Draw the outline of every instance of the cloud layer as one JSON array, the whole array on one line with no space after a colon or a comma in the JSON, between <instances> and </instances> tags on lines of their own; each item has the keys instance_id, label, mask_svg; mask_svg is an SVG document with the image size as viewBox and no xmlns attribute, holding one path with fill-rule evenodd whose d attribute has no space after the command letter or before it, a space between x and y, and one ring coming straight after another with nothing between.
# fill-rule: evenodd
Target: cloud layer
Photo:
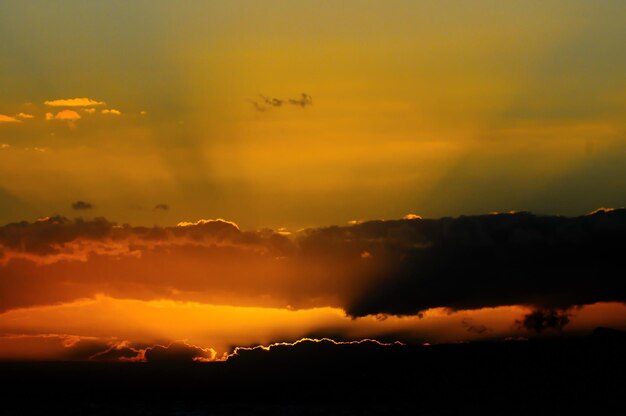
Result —
<instances>
[{"instance_id":1,"label":"cloud layer","mask_svg":"<svg viewBox=\"0 0 626 416\"><path fill-rule=\"evenodd\" d=\"M600 210L589 215L573 218L515 213L451 218L372 221L350 226L310 229L288 236L279 230L243 231L234 223L220 219L182 222L176 227L135 227L113 223L101 218L86 221L52 217L36 221L9 224L0 228L0 262L2 270L0 305L2 310L35 305L50 304L103 294L127 298L186 300L222 304L303 308L321 306L341 307L351 316L386 314L415 315L431 308L472 309L516 304L559 309L598 302L625 301L626 285L620 273L621 255L626 248L626 210Z\"/></svg>"}]
</instances>

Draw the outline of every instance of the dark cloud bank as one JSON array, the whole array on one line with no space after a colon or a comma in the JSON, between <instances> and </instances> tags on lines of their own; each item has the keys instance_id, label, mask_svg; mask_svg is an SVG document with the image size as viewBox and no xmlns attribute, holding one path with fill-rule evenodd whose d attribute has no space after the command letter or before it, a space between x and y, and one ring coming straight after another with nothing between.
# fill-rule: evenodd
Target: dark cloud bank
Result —
<instances>
[{"instance_id":1,"label":"dark cloud bank","mask_svg":"<svg viewBox=\"0 0 626 416\"><path fill-rule=\"evenodd\" d=\"M93 208L93 206L91 203L84 201L80 200L73 203L72 204L72 209L77 210L88 210Z\"/></svg>"},{"instance_id":2,"label":"dark cloud bank","mask_svg":"<svg viewBox=\"0 0 626 416\"><path fill-rule=\"evenodd\" d=\"M78 362L64 363L0 363L3 376L11 382L2 388L3 408L8 414L124 414L167 415L171 414L234 415L315 415L319 414L358 415L404 414L425 415L463 414L468 415L544 415L579 414L584 408L590 414L620 414L623 407L625 333L599 328L592 336L576 339L568 338L427 346L385 346L372 342L339 345L331 341L306 342L263 349L246 350L226 361L203 364L191 360L200 352L183 344L152 350L162 358L145 363ZM116 355L127 356L121 348Z\"/></svg>"},{"instance_id":3,"label":"dark cloud bank","mask_svg":"<svg viewBox=\"0 0 626 416\"><path fill-rule=\"evenodd\" d=\"M536 306L538 312L520 324L538 330L566 325L568 308L604 301L625 302L626 290L623 256L626 251L626 209L602 210L581 217L540 216L525 212L435 219L372 221L350 226L337 226L305 230L289 237L270 230L242 231L235 224L221 220L202 221L177 227L136 227L115 224L103 219L73 220L57 217L31 222L14 223L0 227L0 309L66 301L99 293L144 299L171 297L175 299L212 302L230 299L236 304L302 307L321 306L341 307L353 318L373 314L414 315L436 306L456 310L519 304Z\"/></svg>"}]
</instances>

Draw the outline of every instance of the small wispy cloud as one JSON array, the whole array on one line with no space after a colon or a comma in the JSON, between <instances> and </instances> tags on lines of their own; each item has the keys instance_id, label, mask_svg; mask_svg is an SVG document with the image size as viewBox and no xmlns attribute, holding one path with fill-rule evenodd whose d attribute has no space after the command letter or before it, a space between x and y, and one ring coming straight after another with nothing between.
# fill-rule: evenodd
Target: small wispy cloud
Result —
<instances>
[{"instance_id":1,"label":"small wispy cloud","mask_svg":"<svg viewBox=\"0 0 626 416\"><path fill-rule=\"evenodd\" d=\"M20 119L33 119L34 117L34 115L26 113L21 112L17 114L16 117Z\"/></svg>"},{"instance_id":2,"label":"small wispy cloud","mask_svg":"<svg viewBox=\"0 0 626 416\"><path fill-rule=\"evenodd\" d=\"M295 105L301 106L303 109L304 107L312 105L312 97L306 93L302 93L300 97L296 99L289 99L289 103Z\"/></svg>"},{"instance_id":3,"label":"small wispy cloud","mask_svg":"<svg viewBox=\"0 0 626 416\"><path fill-rule=\"evenodd\" d=\"M22 121L15 117L2 114L0 114L0 123L19 123Z\"/></svg>"},{"instance_id":4,"label":"small wispy cloud","mask_svg":"<svg viewBox=\"0 0 626 416\"><path fill-rule=\"evenodd\" d=\"M260 95L260 96L266 104L275 107L280 107L285 101L281 99L271 97L263 96L265 95Z\"/></svg>"},{"instance_id":5,"label":"small wispy cloud","mask_svg":"<svg viewBox=\"0 0 626 416\"><path fill-rule=\"evenodd\" d=\"M101 114L108 115L120 115L122 114L121 111L120 111L116 109L103 109L101 112Z\"/></svg>"},{"instance_id":6,"label":"small wispy cloud","mask_svg":"<svg viewBox=\"0 0 626 416\"><path fill-rule=\"evenodd\" d=\"M99 101L84 97L85 98L76 98L64 99L48 100L43 103L48 106L61 107L85 107L105 105L106 103L102 101Z\"/></svg>"},{"instance_id":7,"label":"small wispy cloud","mask_svg":"<svg viewBox=\"0 0 626 416\"><path fill-rule=\"evenodd\" d=\"M260 112L264 112L268 109L267 108L257 102L258 101L252 100L248 100L255 109L256 111Z\"/></svg>"},{"instance_id":8,"label":"small wispy cloud","mask_svg":"<svg viewBox=\"0 0 626 416\"><path fill-rule=\"evenodd\" d=\"M91 203L84 201L80 200L73 203L72 204L72 209L77 210L88 210L93 208L93 206Z\"/></svg>"},{"instance_id":9,"label":"small wispy cloud","mask_svg":"<svg viewBox=\"0 0 626 416\"><path fill-rule=\"evenodd\" d=\"M286 104L298 106L304 108L308 106L312 105L312 97L308 94L303 93L297 98L293 98L283 99L259 94L260 100L247 100L252 104L255 109L260 112L264 112L271 108L277 108L282 107Z\"/></svg>"}]
</instances>

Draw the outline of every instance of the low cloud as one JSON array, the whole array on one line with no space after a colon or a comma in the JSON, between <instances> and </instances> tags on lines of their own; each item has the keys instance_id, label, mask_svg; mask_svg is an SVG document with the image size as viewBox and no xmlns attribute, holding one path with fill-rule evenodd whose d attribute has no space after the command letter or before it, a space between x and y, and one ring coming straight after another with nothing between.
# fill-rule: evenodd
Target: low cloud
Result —
<instances>
[{"instance_id":1,"label":"low cloud","mask_svg":"<svg viewBox=\"0 0 626 416\"><path fill-rule=\"evenodd\" d=\"M33 119L34 117L34 115L26 113L21 112L17 114L16 117L20 119Z\"/></svg>"},{"instance_id":2,"label":"low cloud","mask_svg":"<svg viewBox=\"0 0 626 416\"><path fill-rule=\"evenodd\" d=\"M164 211L168 211L169 209L169 205L164 203L160 203L156 205L155 205L153 209L155 211L160 211L158 210Z\"/></svg>"},{"instance_id":3,"label":"low cloud","mask_svg":"<svg viewBox=\"0 0 626 416\"><path fill-rule=\"evenodd\" d=\"M72 204L72 209L77 210L89 210L93 208L93 206L91 203L84 201L80 200L73 203Z\"/></svg>"},{"instance_id":4,"label":"low cloud","mask_svg":"<svg viewBox=\"0 0 626 416\"><path fill-rule=\"evenodd\" d=\"M147 300L164 299L235 305L285 307L296 309L328 306L341 308L350 316L418 315L429 309L467 310L512 305L525 305L544 312L526 319L525 328L540 328L567 324L562 315L547 314L549 310L564 311L576 305L626 301L626 281L621 278L622 258L626 248L626 209L614 209L573 218L516 213L433 219L408 219L364 222L352 225L308 229L288 234L281 230L243 231L233 222L220 219L208 219L180 223L174 227L136 227L116 224L101 218L87 220L51 217L32 222L13 223L0 227L0 305L1 310L76 300L98 294ZM484 329L470 321L463 323L468 331L478 333Z\"/></svg>"},{"instance_id":5,"label":"low cloud","mask_svg":"<svg viewBox=\"0 0 626 416\"><path fill-rule=\"evenodd\" d=\"M129 341L116 341L115 342L111 342L105 350L99 351L89 357L88 360L93 361L125 361L129 362L140 361L145 361L145 349L134 348Z\"/></svg>"},{"instance_id":6,"label":"low cloud","mask_svg":"<svg viewBox=\"0 0 626 416\"><path fill-rule=\"evenodd\" d=\"M76 98L64 99L48 100L43 103L48 106L59 107L86 107L106 105L105 102L92 99L84 97L85 98Z\"/></svg>"},{"instance_id":7,"label":"low cloud","mask_svg":"<svg viewBox=\"0 0 626 416\"><path fill-rule=\"evenodd\" d=\"M144 354L145 361L152 363L160 363L164 364L177 363L188 363L213 361L216 356L216 351L210 348L204 348L189 344L183 341L178 341L172 343L167 346L163 346L159 345L147 348Z\"/></svg>"},{"instance_id":8,"label":"low cloud","mask_svg":"<svg viewBox=\"0 0 626 416\"><path fill-rule=\"evenodd\" d=\"M490 331L490 330L491 329L484 325L474 323L472 319L468 318L466 318L461 321L462 326L464 327L467 332L475 333L481 335L486 333Z\"/></svg>"},{"instance_id":9,"label":"low cloud","mask_svg":"<svg viewBox=\"0 0 626 416\"><path fill-rule=\"evenodd\" d=\"M517 322L519 326L525 328L526 330L538 333L544 332L548 330L562 330L570 321L570 314L568 310L550 309L543 308L535 310L524 316L523 320Z\"/></svg>"}]
</instances>

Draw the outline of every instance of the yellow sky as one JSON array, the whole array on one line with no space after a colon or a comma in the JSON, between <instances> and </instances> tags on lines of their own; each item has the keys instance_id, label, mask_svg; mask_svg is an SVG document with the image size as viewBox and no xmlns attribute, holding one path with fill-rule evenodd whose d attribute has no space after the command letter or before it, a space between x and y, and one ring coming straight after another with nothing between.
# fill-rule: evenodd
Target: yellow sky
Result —
<instances>
[{"instance_id":1,"label":"yellow sky","mask_svg":"<svg viewBox=\"0 0 626 416\"><path fill-rule=\"evenodd\" d=\"M172 224L182 220L218 217L233 219L246 228L340 224L353 219L397 218L411 211L430 216L526 209L548 213L580 214L601 206L624 206L626 186L616 178L625 173L626 65L623 42L625 9L622 1L590 2L586 1L508 2L347 1L322 7L316 2L161 2L34 2L4 1L0 7L0 77L4 80L0 108L0 223L53 214L100 216L137 224ZM260 94L281 100L298 99L303 92L312 95L312 106L288 104L259 111L252 102L263 103ZM69 205L78 199L90 202L95 210L75 213ZM157 204L168 204L169 210L152 211Z\"/></svg>"}]
</instances>

